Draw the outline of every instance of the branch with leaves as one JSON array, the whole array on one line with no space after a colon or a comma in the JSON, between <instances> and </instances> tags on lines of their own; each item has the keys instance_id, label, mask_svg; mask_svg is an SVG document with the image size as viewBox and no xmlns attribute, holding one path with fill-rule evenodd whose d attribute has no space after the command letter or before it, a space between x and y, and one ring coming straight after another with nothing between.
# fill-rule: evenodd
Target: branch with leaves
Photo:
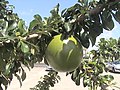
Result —
<instances>
[{"instance_id":1,"label":"branch with leaves","mask_svg":"<svg viewBox=\"0 0 120 90\"><path fill-rule=\"evenodd\" d=\"M46 75L43 76L45 77L41 77L42 81L39 81L37 85L33 88L30 88L30 90L49 90L50 87L54 87L55 84L59 82L60 78L60 75L59 77L58 72L54 71L48 71L50 72Z\"/></svg>"},{"instance_id":2,"label":"branch with leaves","mask_svg":"<svg viewBox=\"0 0 120 90\"><path fill-rule=\"evenodd\" d=\"M119 0L115 0L113 3L112 0L102 0L94 1L96 0L91 1L87 0L78 0L75 5L71 6L70 8L64 9L61 13L60 15L59 10L59 4L52 10L50 11L51 15L50 17L45 17L44 19L39 15L34 15L34 18L30 23L28 27L25 25L25 21L19 18L17 14L13 12L13 8L15 8L11 5L9 5L9 2L5 0L1 0L0 3L0 11L1 9L0 16L0 67L0 89L3 84L7 89L8 84L12 81L14 75L18 78L20 82L22 81L21 76L17 75L17 72L22 71L25 76L24 70L23 72L22 64L28 67L28 69L32 68L34 67L34 63L43 61L44 60L46 64L47 64L45 56L45 51L49 43L55 35L62 34L66 37L72 35L81 43L83 47L88 48L89 48L90 44L95 45L96 39L102 32L103 34L103 29L110 30L114 29L114 25L113 18L119 23L120 23L120 4Z\"/></svg>"}]
</instances>

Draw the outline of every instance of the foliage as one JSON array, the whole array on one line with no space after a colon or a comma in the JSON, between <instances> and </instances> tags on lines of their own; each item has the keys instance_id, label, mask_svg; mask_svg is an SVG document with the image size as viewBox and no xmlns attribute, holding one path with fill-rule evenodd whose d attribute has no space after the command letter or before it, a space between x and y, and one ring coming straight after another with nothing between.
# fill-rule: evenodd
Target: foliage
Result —
<instances>
[{"instance_id":1,"label":"foliage","mask_svg":"<svg viewBox=\"0 0 120 90\"><path fill-rule=\"evenodd\" d=\"M49 90L50 87L54 87L55 84L59 82L60 78L57 74L59 73L55 71L51 71L47 74L49 75L44 75L43 79L42 77L43 80L38 82L38 83L35 87L30 89L31 90Z\"/></svg>"},{"instance_id":2,"label":"foliage","mask_svg":"<svg viewBox=\"0 0 120 90\"><path fill-rule=\"evenodd\" d=\"M103 31L103 29L110 30L114 29L114 25L113 18L119 23L120 23L120 4L119 0L115 0L114 2L111 0L96 0L98 1L92 0L78 0L78 2L74 5L64 10L59 15L59 4L52 10L50 11L51 15L50 17L45 17L44 19L39 15L34 15L34 20L31 21L29 26L28 27L25 25L25 21L19 18L18 15L13 12L14 6L10 5L8 1L4 0L0 0L0 53L0 89L2 90L2 85L6 87L5 88L6 90L8 85L12 80L14 75L17 77L20 82L22 85L22 81L26 79L26 74L22 66L23 65L27 66L28 68L29 69L34 67L34 63L43 61L44 60L47 65L47 62L45 56L45 51L47 47L53 36L54 36L61 33L63 34L63 38L67 38L68 36L72 35L84 46L82 47L88 48L91 41L92 45L94 45L96 41L96 37L100 35ZM19 72L23 72L21 76L20 77Z\"/></svg>"},{"instance_id":3,"label":"foliage","mask_svg":"<svg viewBox=\"0 0 120 90\"><path fill-rule=\"evenodd\" d=\"M120 39L116 40L118 39L109 38L108 40L104 38L101 38L99 44L98 45L98 49L99 47L98 52L100 53L101 57L102 58L106 61L111 61L120 59L120 52L119 41Z\"/></svg>"},{"instance_id":4,"label":"foliage","mask_svg":"<svg viewBox=\"0 0 120 90\"><path fill-rule=\"evenodd\" d=\"M107 87L111 85L115 86L113 85L115 84L111 82L115 79L114 78L112 75L105 75L102 73L106 72L106 67L104 62L112 60L115 60L120 59L120 50L119 45L120 37L117 41L117 39L109 38L110 39L101 38L100 41L97 46L98 48L98 50L93 50L90 52L90 56L93 56L87 60L84 60L81 64L79 68L72 72L67 73L67 75L71 74L71 78L75 83L76 85L80 85L80 80L83 79L83 85L84 87L89 86L87 87L91 89L89 90L97 90L98 86L99 88L100 86L101 90L106 90Z\"/></svg>"},{"instance_id":5,"label":"foliage","mask_svg":"<svg viewBox=\"0 0 120 90\"><path fill-rule=\"evenodd\" d=\"M67 73L66 75L71 75L71 79L75 82L76 85L80 85L80 82L82 79L83 83L82 83L84 87L88 87L89 90L98 90L96 89L101 88L101 90L106 90L108 86L112 85L113 83L114 77L111 75L102 74L105 72L105 65L103 61L101 60L100 55L101 54L97 53L94 49L93 51L92 49L91 54L93 57L91 59L83 61L80 66L82 66L78 68L72 72Z\"/></svg>"}]
</instances>

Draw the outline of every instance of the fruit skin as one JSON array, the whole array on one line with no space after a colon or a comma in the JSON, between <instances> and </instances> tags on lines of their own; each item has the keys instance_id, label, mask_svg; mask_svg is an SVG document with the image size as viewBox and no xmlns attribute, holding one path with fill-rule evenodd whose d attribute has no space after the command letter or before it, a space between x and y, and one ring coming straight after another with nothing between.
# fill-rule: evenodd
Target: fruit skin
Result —
<instances>
[{"instance_id":1,"label":"fruit skin","mask_svg":"<svg viewBox=\"0 0 120 90\"><path fill-rule=\"evenodd\" d=\"M83 50L81 44L77 42L77 40L72 36L67 39L63 40L61 40L61 33L60 35L56 35L49 44L47 48L45 53L47 61L50 66L57 71L62 72L67 72L72 71L77 68L80 64L83 56Z\"/></svg>"}]
</instances>

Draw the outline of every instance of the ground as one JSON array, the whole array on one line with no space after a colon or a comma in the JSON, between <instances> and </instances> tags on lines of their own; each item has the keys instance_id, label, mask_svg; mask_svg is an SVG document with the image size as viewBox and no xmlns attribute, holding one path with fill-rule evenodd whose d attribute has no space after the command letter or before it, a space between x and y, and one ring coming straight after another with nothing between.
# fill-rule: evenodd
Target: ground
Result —
<instances>
[{"instance_id":1,"label":"ground","mask_svg":"<svg viewBox=\"0 0 120 90\"><path fill-rule=\"evenodd\" d=\"M18 80L14 77L14 78L11 84L9 85L7 90L30 90L30 88L34 87L40 79L40 77L48 73L48 72L45 71L46 67L47 69L46 65L42 64L38 65L37 65L32 69L29 71L26 67L25 70L27 73L27 77L25 81L23 81L23 84L21 88L20 85L20 84ZM59 73L60 77L61 77L61 81L55 85L55 87L49 89L52 90L88 90L88 89L83 87L82 85L82 81L80 86L76 86L74 82L70 79L70 76L68 76L66 77L65 73ZM108 72L107 74L110 74L114 76L115 78L115 82L118 84L116 85L120 87L120 73L112 73ZM110 88L107 90L120 90L115 88L116 89Z\"/></svg>"}]
</instances>

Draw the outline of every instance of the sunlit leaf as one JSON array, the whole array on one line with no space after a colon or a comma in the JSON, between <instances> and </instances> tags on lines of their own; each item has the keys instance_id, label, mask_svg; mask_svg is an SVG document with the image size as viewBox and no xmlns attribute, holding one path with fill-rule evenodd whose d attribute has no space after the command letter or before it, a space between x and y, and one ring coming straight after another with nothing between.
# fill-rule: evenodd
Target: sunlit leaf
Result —
<instances>
[{"instance_id":1,"label":"sunlit leaf","mask_svg":"<svg viewBox=\"0 0 120 90\"><path fill-rule=\"evenodd\" d=\"M42 22L42 18L39 14L35 14L37 15L34 15L35 20L36 20L40 22Z\"/></svg>"},{"instance_id":2,"label":"sunlit leaf","mask_svg":"<svg viewBox=\"0 0 120 90\"><path fill-rule=\"evenodd\" d=\"M18 27L20 31L18 31L22 34L26 32L25 27L25 20L24 22L21 18L18 23Z\"/></svg>"},{"instance_id":3,"label":"sunlit leaf","mask_svg":"<svg viewBox=\"0 0 120 90\"><path fill-rule=\"evenodd\" d=\"M5 74L8 75L10 73L11 65L12 64L8 64L7 63L6 68Z\"/></svg>"},{"instance_id":4,"label":"sunlit leaf","mask_svg":"<svg viewBox=\"0 0 120 90\"><path fill-rule=\"evenodd\" d=\"M104 76L104 81L112 82L110 81L114 80L114 77L111 75L104 75L103 78Z\"/></svg>"},{"instance_id":5,"label":"sunlit leaf","mask_svg":"<svg viewBox=\"0 0 120 90\"><path fill-rule=\"evenodd\" d=\"M40 23L36 20L32 20L34 21L31 21L29 26L29 30L31 30L38 24Z\"/></svg>"},{"instance_id":6,"label":"sunlit leaf","mask_svg":"<svg viewBox=\"0 0 120 90\"><path fill-rule=\"evenodd\" d=\"M21 42L21 48L22 52L26 53L29 52L29 46L23 42Z\"/></svg>"},{"instance_id":7,"label":"sunlit leaf","mask_svg":"<svg viewBox=\"0 0 120 90\"><path fill-rule=\"evenodd\" d=\"M54 9L49 12L54 16L57 14L58 14L59 8L60 5L58 3L54 8Z\"/></svg>"},{"instance_id":8,"label":"sunlit leaf","mask_svg":"<svg viewBox=\"0 0 120 90\"><path fill-rule=\"evenodd\" d=\"M8 23L8 30L7 28L8 31L11 30L15 29L17 27L17 23L13 20L10 20Z\"/></svg>"},{"instance_id":9,"label":"sunlit leaf","mask_svg":"<svg viewBox=\"0 0 120 90\"><path fill-rule=\"evenodd\" d=\"M20 35L20 32L16 32L15 35L18 36Z\"/></svg>"},{"instance_id":10,"label":"sunlit leaf","mask_svg":"<svg viewBox=\"0 0 120 90\"><path fill-rule=\"evenodd\" d=\"M83 77L83 86L85 87L89 85L90 83L89 84L89 79L86 78L88 77Z\"/></svg>"}]
</instances>

